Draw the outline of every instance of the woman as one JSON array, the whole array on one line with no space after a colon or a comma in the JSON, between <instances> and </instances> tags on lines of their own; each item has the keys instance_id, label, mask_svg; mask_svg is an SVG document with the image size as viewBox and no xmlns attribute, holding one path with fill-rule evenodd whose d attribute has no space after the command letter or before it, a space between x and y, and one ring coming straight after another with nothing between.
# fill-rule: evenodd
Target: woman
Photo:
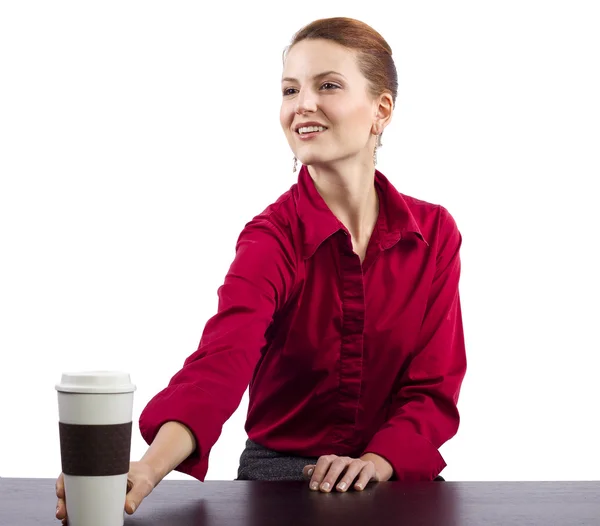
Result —
<instances>
[{"instance_id":1,"label":"woman","mask_svg":"<svg viewBox=\"0 0 600 526\"><path fill-rule=\"evenodd\" d=\"M173 468L204 481L210 450L250 384L249 406L246 427L249 439L240 461L238 480L308 480L311 490L330 491L363 490L369 481L404 480L434 480L446 464L437 449L457 432L459 420L456 404L466 365L458 288L461 236L450 214L443 208L400 194L374 166L383 130L391 121L397 88L397 76L389 45L368 25L348 18L317 20L296 34L284 57L280 122L297 161L301 161L297 184L246 225L237 242L236 255L219 293L218 313L206 324L199 347L165 388L150 401L140 417L140 433L151 446L140 462L131 462L126 510L129 514ZM59 518L65 517L62 478L58 478Z\"/></svg>"}]
</instances>

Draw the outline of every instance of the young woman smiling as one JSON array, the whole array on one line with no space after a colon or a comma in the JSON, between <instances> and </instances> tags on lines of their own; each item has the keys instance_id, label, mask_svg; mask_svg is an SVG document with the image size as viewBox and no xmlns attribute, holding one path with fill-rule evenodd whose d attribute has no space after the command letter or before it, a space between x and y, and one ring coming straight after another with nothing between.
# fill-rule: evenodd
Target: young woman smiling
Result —
<instances>
[{"instance_id":1,"label":"young woman smiling","mask_svg":"<svg viewBox=\"0 0 600 526\"><path fill-rule=\"evenodd\" d=\"M397 76L390 47L378 32L360 21L346 18L319 19L298 32L284 53L280 122L294 156L294 170L300 162L297 183L245 226L238 239L235 258L219 290L218 311L205 326L197 351L188 358L166 387L149 402L140 418L140 431L150 447L140 462L132 462L126 510L130 514L173 468L204 481L211 451L225 422L237 408L246 389L250 385L246 429L249 440L240 460L238 480L306 480L311 489L326 492L364 489L368 482L434 480L446 465L437 449L456 434L459 424L457 402L466 364L459 294L461 234L447 209L400 193L375 166L382 133L391 121L397 93ZM64 490L58 478L59 518L65 518Z\"/></svg>"}]
</instances>

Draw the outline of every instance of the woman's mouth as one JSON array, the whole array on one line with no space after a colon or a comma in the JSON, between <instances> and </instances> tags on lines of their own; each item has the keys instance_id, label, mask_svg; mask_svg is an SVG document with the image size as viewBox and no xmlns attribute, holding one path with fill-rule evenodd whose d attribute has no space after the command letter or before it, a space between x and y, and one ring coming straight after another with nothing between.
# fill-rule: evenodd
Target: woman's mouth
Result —
<instances>
[{"instance_id":1,"label":"woman's mouth","mask_svg":"<svg viewBox=\"0 0 600 526\"><path fill-rule=\"evenodd\" d=\"M311 126L307 127L302 127L297 130L298 137L302 140L307 140L315 137L327 130L327 128L319 126Z\"/></svg>"}]
</instances>

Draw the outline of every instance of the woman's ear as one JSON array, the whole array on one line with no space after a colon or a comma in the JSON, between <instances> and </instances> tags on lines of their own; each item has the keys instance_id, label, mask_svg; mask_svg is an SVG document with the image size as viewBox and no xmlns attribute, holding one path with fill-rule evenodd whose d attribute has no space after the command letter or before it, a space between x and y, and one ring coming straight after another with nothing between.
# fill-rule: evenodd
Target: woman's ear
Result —
<instances>
[{"instance_id":1,"label":"woman's ear","mask_svg":"<svg viewBox=\"0 0 600 526\"><path fill-rule=\"evenodd\" d=\"M373 128L373 133L377 134L381 134L385 128L391 121L393 113L393 108L394 104L393 99L390 93L386 92L380 95L377 101L376 114L375 120Z\"/></svg>"}]
</instances>

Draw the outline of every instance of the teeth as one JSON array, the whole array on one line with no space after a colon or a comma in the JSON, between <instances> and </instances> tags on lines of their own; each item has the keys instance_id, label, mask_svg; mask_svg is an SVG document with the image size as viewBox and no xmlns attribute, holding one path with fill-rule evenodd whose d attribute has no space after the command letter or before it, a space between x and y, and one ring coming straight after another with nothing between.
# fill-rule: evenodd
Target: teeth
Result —
<instances>
[{"instance_id":1,"label":"teeth","mask_svg":"<svg viewBox=\"0 0 600 526\"><path fill-rule=\"evenodd\" d=\"M299 128L298 133L302 134L320 131L325 131L326 129L325 127L317 126L311 126L307 127L303 127Z\"/></svg>"}]
</instances>

